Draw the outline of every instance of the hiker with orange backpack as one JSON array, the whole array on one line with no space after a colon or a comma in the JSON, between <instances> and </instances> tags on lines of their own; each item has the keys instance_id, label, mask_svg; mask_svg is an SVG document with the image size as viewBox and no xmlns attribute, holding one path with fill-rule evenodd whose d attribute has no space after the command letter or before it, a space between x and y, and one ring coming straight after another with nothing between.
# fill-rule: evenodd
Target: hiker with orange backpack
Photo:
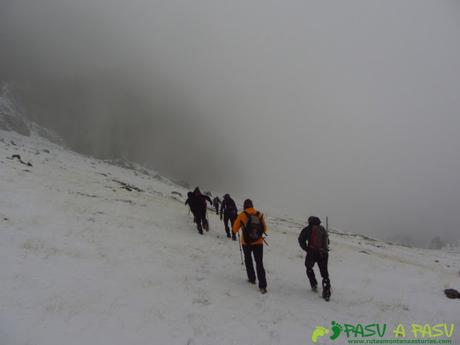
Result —
<instances>
[{"instance_id":1,"label":"hiker with orange backpack","mask_svg":"<svg viewBox=\"0 0 460 345\"><path fill-rule=\"evenodd\" d=\"M317 282L313 268L314 264L317 263L322 277L322 297L327 301L329 301L331 293L331 286L328 271L328 262L329 240L327 231L321 224L321 220L317 217L312 216L308 218L308 226L303 229L298 237L298 241L301 248L307 253L305 261L306 271L312 290L316 292L317 290Z\"/></svg>"},{"instance_id":2,"label":"hiker with orange backpack","mask_svg":"<svg viewBox=\"0 0 460 345\"><path fill-rule=\"evenodd\" d=\"M247 198L244 202L244 211L240 213L233 224L232 232L239 235L239 230L242 229L241 243L244 254L244 259L249 283L254 284L256 283L256 272L255 274L252 258L253 254L256 265L256 269L260 292L263 294L267 293L267 284L264 266L263 265L263 246L264 240L263 236L267 229L263 214L255 209L251 200Z\"/></svg>"}]
</instances>

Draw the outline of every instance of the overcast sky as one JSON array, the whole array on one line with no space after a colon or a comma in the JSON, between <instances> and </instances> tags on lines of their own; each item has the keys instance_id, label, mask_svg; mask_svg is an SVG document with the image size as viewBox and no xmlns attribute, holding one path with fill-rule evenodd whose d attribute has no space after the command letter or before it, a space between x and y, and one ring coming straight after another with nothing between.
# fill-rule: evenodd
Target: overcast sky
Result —
<instances>
[{"instance_id":1,"label":"overcast sky","mask_svg":"<svg viewBox=\"0 0 460 345\"><path fill-rule=\"evenodd\" d=\"M330 217L332 226L345 230L380 236L409 235L424 243L436 235L460 240L460 3L454 0L351 0L347 1L187 0L0 0L0 80L15 81L23 92L24 102L33 117L60 132L78 150L102 156L118 155L152 164L166 174L215 190L253 198L255 203L293 216L305 218L312 214Z\"/></svg>"}]
</instances>

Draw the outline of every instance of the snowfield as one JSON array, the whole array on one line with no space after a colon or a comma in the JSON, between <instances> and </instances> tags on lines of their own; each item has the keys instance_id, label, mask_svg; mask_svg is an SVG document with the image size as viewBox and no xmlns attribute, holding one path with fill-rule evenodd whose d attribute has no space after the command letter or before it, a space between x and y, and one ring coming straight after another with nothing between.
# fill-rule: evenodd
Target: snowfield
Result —
<instances>
[{"instance_id":1,"label":"snowfield","mask_svg":"<svg viewBox=\"0 0 460 345\"><path fill-rule=\"evenodd\" d=\"M263 295L247 283L237 243L226 238L223 225L215 214L209 212L211 230L202 237L198 234L183 202L188 191L154 172L123 168L77 154L37 136L25 137L13 132L0 131L0 345L75 345L86 344L109 345L178 344L184 345L219 344L311 344L310 336L316 325L330 326L332 320L345 323L447 323L460 327L460 300L448 300L443 293L444 288L460 288L460 255L455 252L408 248L349 234L331 233L330 272L332 287L331 302L326 302L309 290L304 265L304 254L296 242L303 223L287 220L269 213L269 247L265 247L264 258L268 282L268 295ZM31 167L9 157L18 153ZM319 343L332 344L328 338L321 339ZM460 330L456 330L455 339L460 340ZM141 189L124 188L122 183ZM264 209L255 199L255 208ZM346 343L343 337L334 344Z\"/></svg>"}]
</instances>

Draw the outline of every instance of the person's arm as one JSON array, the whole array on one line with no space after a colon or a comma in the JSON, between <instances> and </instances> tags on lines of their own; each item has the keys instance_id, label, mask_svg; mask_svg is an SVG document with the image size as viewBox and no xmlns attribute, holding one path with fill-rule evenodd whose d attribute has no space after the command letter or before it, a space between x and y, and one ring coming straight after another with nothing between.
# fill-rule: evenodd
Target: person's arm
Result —
<instances>
[{"instance_id":1,"label":"person's arm","mask_svg":"<svg viewBox=\"0 0 460 345\"><path fill-rule=\"evenodd\" d=\"M330 243L328 234L327 230L324 229L325 238L324 245L325 248L324 249L326 252L326 254L329 250L329 243Z\"/></svg>"},{"instance_id":2,"label":"person's arm","mask_svg":"<svg viewBox=\"0 0 460 345\"><path fill-rule=\"evenodd\" d=\"M240 213L237 218L233 224L232 229L233 233L238 233L242 225L246 224L245 223L243 219L244 217L244 213Z\"/></svg>"},{"instance_id":3,"label":"person's arm","mask_svg":"<svg viewBox=\"0 0 460 345\"><path fill-rule=\"evenodd\" d=\"M261 222L263 226L263 233L266 233L268 229L268 228L265 221L264 216L261 212L260 216Z\"/></svg>"},{"instance_id":4,"label":"person's arm","mask_svg":"<svg viewBox=\"0 0 460 345\"><path fill-rule=\"evenodd\" d=\"M225 201L224 200L221 204L220 209L220 218L222 221L222 216L223 214Z\"/></svg>"},{"instance_id":5,"label":"person's arm","mask_svg":"<svg viewBox=\"0 0 460 345\"><path fill-rule=\"evenodd\" d=\"M212 207L213 205L212 201L210 197L206 195L204 195L206 199L210 204Z\"/></svg>"},{"instance_id":6,"label":"person's arm","mask_svg":"<svg viewBox=\"0 0 460 345\"><path fill-rule=\"evenodd\" d=\"M307 246L307 242L309 235L310 231L309 227L305 227L301 232L298 238L298 242L300 246L303 250L307 252L308 248Z\"/></svg>"}]
</instances>

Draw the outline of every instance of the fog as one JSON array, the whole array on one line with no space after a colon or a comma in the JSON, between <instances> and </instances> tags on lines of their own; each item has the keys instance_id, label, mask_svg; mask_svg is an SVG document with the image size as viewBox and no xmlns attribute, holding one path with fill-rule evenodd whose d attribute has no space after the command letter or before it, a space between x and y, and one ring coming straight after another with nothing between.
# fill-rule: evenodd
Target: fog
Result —
<instances>
[{"instance_id":1,"label":"fog","mask_svg":"<svg viewBox=\"0 0 460 345\"><path fill-rule=\"evenodd\" d=\"M31 117L58 132L78 151L104 158L118 156L152 165L166 175L214 190L251 198L267 212L305 218L313 214L330 218L330 225L343 230L373 235L385 239L399 237L423 246L437 234L447 241L460 240L460 153L460 4L456 1L411 0L401 1L303 1L133 0L0 0L0 81L13 83Z\"/></svg>"}]
</instances>

